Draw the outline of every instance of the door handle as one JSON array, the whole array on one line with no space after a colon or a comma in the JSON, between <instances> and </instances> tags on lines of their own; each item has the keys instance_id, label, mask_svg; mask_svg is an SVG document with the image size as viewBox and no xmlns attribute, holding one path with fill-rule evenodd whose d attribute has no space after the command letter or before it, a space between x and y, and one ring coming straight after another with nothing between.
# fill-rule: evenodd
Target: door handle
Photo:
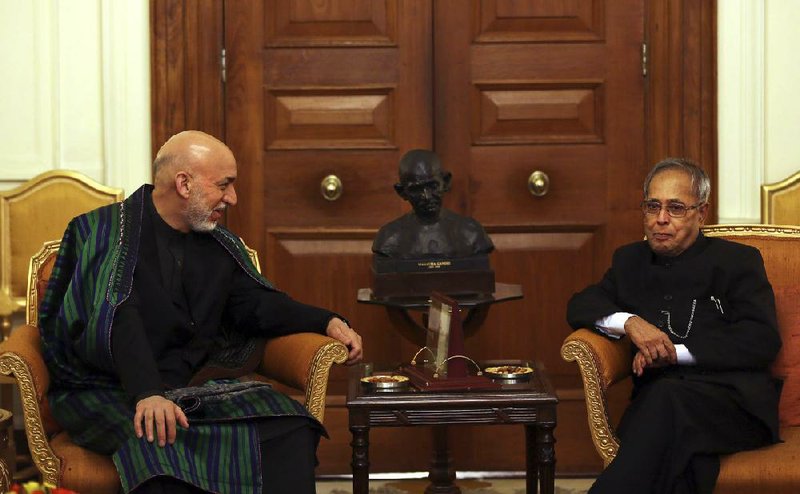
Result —
<instances>
[{"instance_id":1,"label":"door handle","mask_svg":"<svg viewBox=\"0 0 800 494\"><path fill-rule=\"evenodd\" d=\"M331 174L323 178L320 185L320 190L323 198L329 201L335 201L340 198L343 192L343 185L341 180L335 175Z\"/></svg>"},{"instance_id":2,"label":"door handle","mask_svg":"<svg viewBox=\"0 0 800 494\"><path fill-rule=\"evenodd\" d=\"M537 197L541 197L547 194L549 190L549 178L547 174L541 171L536 170L529 176L527 184L529 190L531 194Z\"/></svg>"}]
</instances>

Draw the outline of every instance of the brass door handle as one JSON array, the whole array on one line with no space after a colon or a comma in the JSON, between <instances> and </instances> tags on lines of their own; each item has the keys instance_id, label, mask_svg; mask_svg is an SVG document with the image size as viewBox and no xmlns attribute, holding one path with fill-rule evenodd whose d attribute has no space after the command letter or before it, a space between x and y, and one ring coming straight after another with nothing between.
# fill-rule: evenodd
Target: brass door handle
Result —
<instances>
[{"instance_id":1,"label":"brass door handle","mask_svg":"<svg viewBox=\"0 0 800 494\"><path fill-rule=\"evenodd\" d=\"M335 201L341 197L343 190L343 185L341 180L335 175L328 175L322 179L320 186L321 195L328 201Z\"/></svg>"},{"instance_id":2,"label":"brass door handle","mask_svg":"<svg viewBox=\"0 0 800 494\"><path fill-rule=\"evenodd\" d=\"M549 190L549 178L547 174L541 171L535 171L529 176L527 184L529 190L532 195L539 197L546 195Z\"/></svg>"}]
</instances>

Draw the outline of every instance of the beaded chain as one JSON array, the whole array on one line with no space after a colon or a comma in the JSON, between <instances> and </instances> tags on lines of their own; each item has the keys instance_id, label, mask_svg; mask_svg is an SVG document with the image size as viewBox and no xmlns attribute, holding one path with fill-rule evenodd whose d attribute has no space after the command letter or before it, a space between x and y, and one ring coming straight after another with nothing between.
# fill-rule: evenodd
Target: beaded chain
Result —
<instances>
[{"instance_id":1,"label":"beaded chain","mask_svg":"<svg viewBox=\"0 0 800 494\"><path fill-rule=\"evenodd\" d=\"M685 334L682 335L675 332L671 325L671 315L669 311L663 310L659 311L663 314L667 316L667 328L670 333L679 338L684 339L688 337L690 333L692 327L697 301L696 299L693 299L692 304L690 316Z\"/></svg>"}]
</instances>

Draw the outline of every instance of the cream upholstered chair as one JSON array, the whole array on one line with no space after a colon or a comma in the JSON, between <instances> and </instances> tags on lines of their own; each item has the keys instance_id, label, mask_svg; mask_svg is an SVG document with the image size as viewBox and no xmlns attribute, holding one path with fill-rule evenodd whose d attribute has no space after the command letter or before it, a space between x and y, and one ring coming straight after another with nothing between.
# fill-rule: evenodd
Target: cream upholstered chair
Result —
<instances>
[{"instance_id":1,"label":"cream upholstered chair","mask_svg":"<svg viewBox=\"0 0 800 494\"><path fill-rule=\"evenodd\" d=\"M3 335L7 337L11 327L11 314L25 310L28 261L44 241L61 237L68 223L73 217L101 206L117 202L123 198L123 190L105 186L77 172L65 170L56 170L43 173L11 190L0 192L0 313Z\"/></svg>"},{"instance_id":2,"label":"cream upholstered chair","mask_svg":"<svg viewBox=\"0 0 800 494\"><path fill-rule=\"evenodd\" d=\"M28 279L26 325L16 328L8 339L0 344L0 374L13 377L19 386L27 438L33 461L44 481L85 494L105 494L119 492L119 477L110 457L97 454L75 445L66 432L62 431L51 415L46 396L50 380L47 368L42 356L37 321L37 303L43 295L55 261L59 241L45 242L41 250L31 258ZM301 333L272 339L267 342L262 363L258 370L259 375L305 392L305 405L311 414L321 422L324 416L328 377L331 365L345 363L348 353L347 348L341 343L329 337L312 333ZM7 490L7 473L4 484L3 471L9 471L0 460L0 493ZM253 250L248 250L258 269L258 259Z\"/></svg>"},{"instance_id":3,"label":"cream upholstered chair","mask_svg":"<svg viewBox=\"0 0 800 494\"><path fill-rule=\"evenodd\" d=\"M609 419L607 396L610 388L625 381L631 376L632 348L629 339L612 340L588 329L579 329L568 336L562 346L561 353L564 360L578 362L583 381L589 428L596 450L606 466L614 459L620 443ZM710 237L720 237L750 245L759 249L763 257L767 273L776 295L776 304L784 345L782 353L793 349L790 342L797 346L798 340L786 340L793 335L800 335L800 323L795 327L786 327L786 321L796 320L800 279L800 227L757 225L718 225L704 227L703 232ZM715 494L790 493L800 492L800 426L781 426L780 435L785 442L754 450L723 456ZM799 363L795 357L794 369L800 375ZM782 401L781 408L781 420L785 419Z\"/></svg>"},{"instance_id":4,"label":"cream upholstered chair","mask_svg":"<svg viewBox=\"0 0 800 494\"><path fill-rule=\"evenodd\" d=\"M800 225L800 171L782 181L770 184L761 185L761 207L762 215L761 222L767 224L790 225Z\"/></svg>"}]
</instances>

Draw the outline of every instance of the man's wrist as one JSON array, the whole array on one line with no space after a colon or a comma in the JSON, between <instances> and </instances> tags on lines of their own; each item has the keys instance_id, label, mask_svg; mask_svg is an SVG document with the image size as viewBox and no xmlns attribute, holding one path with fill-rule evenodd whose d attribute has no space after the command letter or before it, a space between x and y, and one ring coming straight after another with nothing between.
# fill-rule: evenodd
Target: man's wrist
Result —
<instances>
[{"instance_id":1,"label":"man's wrist","mask_svg":"<svg viewBox=\"0 0 800 494\"><path fill-rule=\"evenodd\" d=\"M627 335L627 333L635 323L635 319L639 318L640 317L634 314L626 314L627 316L624 323L623 324L623 329Z\"/></svg>"}]
</instances>

